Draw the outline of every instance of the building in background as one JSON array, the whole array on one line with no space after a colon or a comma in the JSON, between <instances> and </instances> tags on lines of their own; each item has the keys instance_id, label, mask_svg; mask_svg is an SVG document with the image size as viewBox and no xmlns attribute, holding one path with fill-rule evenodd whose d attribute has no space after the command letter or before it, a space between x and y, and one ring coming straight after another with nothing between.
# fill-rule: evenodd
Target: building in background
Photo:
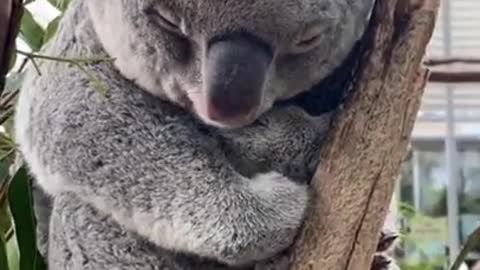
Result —
<instances>
[{"instance_id":1,"label":"building in background","mask_svg":"<svg viewBox=\"0 0 480 270\"><path fill-rule=\"evenodd\" d=\"M467 236L476 228L480 226L480 15L480 0L443 0L435 32L428 49L426 60L433 72L432 81L427 86L412 137L410 158L406 162L397 191L399 201L411 205L419 215L408 219L405 228L409 231L405 247L405 260L410 263L430 262L432 264L447 265L458 253ZM473 264L480 259L480 242L477 249L469 254L466 262Z\"/></svg>"}]
</instances>

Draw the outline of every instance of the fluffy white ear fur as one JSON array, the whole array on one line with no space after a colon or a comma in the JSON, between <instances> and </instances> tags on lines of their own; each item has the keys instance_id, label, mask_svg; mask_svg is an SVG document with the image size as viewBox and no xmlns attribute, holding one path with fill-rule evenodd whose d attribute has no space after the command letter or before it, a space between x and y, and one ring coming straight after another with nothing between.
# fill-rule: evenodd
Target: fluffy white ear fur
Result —
<instances>
[{"instance_id":1,"label":"fluffy white ear fur","mask_svg":"<svg viewBox=\"0 0 480 270\"><path fill-rule=\"evenodd\" d=\"M158 80L157 75L162 66L161 59L156 55L148 55L145 46L138 42L137 30L133 29L132 24L128 22L120 15L126 13L124 5L108 4L112 0L102 0L103 4L99 4L97 0L87 1L88 12L90 12L94 27L103 46L107 53L116 59L114 63L123 76L134 81L145 90L155 95L174 101L178 100L178 94L168 90L174 88L171 81L164 80L162 81ZM134 13L141 8L138 4L134 5L132 4L130 12ZM141 35L146 35L142 31ZM148 56L148 61L145 60Z\"/></svg>"}]
</instances>

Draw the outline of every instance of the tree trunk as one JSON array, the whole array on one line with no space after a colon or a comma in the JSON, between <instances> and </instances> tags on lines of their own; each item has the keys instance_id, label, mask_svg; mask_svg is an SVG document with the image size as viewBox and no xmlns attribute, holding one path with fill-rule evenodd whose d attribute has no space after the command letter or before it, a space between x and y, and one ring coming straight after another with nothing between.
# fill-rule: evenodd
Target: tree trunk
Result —
<instances>
[{"instance_id":1,"label":"tree trunk","mask_svg":"<svg viewBox=\"0 0 480 270\"><path fill-rule=\"evenodd\" d=\"M394 182L398 175L402 159L406 151L428 73L421 65L427 44L431 37L440 0L377 0L371 24L365 39L366 50L361 56L359 70L343 109L338 111L321 154L321 162L312 183L314 192L313 205L292 253L292 270L369 270L393 191Z\"/></svg>"},{"instance_id":2,"label":"tree trunk","mask_svg":"<svg viewBox=\"0 0 480 270\"><path fill-rule=\"evenodd\" d=\"M8 71L9 66L10 62L10 58L14 50L15 44L15 39L17 35L20 24L20 20L22 15L22 0L1 0L2 2L0 5L0 96L3 90L5 82L5 77Z\"/></svg>"}]
</instances>

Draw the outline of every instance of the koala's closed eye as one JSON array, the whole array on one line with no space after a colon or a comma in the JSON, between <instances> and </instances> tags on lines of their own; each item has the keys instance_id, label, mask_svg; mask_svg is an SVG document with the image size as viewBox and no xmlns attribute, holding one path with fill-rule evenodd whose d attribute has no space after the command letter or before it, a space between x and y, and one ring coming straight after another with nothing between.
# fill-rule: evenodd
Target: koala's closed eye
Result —
<instances>
[{"instance_id":1,"label":"koala's closed eye","mask_svg":"<svg viewBox=\"0 0 480 270\"><path fill-rule=\"evenodd\" d=\"M293 45L292 50L293 53L301 53L306 52L315 48L321 44L322 38L325 33L324 28L321 23L316 23L309 26L304 29L300 36Z\"/></svg>"},{"instance_id":2,"label":"koala's closed eye","mask_svg":"<svg viewBox=\"0 0 480 270\"><path fill-rule=\"evenodd\" d=\"M183 20L178 16L171 10L167 8L159 6L155 6L150 8L146 10L146 13L161 27L168 31L183 35L184 33L181 26Z\"/></svg>"}]
</instances>

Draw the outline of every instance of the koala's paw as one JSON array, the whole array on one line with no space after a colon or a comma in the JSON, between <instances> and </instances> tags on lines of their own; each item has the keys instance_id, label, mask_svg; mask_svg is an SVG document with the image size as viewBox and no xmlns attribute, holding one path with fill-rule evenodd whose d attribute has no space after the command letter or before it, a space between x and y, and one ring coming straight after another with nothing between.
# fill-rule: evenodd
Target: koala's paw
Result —
<instances>
[{"instance_id":1,"label":"koala's paw","mask_svg":"<svg viewBox=\"0 0 480 270\"><path fill-rule=\"evenodd\" d=\"M398 238L398 235L394 233L390 233L382 232L379 242L377 246L377 250L370 270L394 270L399 269L395 262L387 253L390 250L394 247L396 239Z\"/></svg>"},{"instance_id":2,"label":"koala's paw","mask_svg":"<svg viewBox=\"0 0 480 270\"><path fill-rule=\"evenodd\" d=\"M290 265L289 258L289 256L285 254L281 254L262 262L256 264L254 268L254 270L288 270Z\"/></svg>"},{"instance_id":3,"label":"koala's paw","mask_svg":"<svg viewBox=\"0 0 480 270\"><path fill-rule=\"evenodd\" d=\"M393 259L386 255L380 254L382 255L376 255L374 256L374 260L372 264L371 270L395 270L399 269L398 267L393 260Z\"/></svg>"}]
</instances>

